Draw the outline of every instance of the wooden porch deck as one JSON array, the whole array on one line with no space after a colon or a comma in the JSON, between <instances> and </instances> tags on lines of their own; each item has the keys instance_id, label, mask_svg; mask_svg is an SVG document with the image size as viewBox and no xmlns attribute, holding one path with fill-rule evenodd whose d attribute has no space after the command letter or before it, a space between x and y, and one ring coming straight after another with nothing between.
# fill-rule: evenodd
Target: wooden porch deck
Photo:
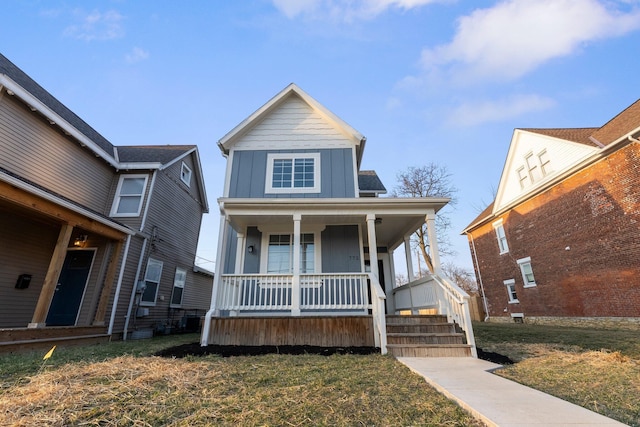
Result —
<instances>
[{"instance_id":1,"label":"wooden porch deck","mask_svg":"<svg viewBox=\"0 0 640 427\"><path fill-rule=\"evenodd\" d=\"M0 329L0 353L10 353L44 349L49 349L54 345L63 346L82 345L106 342L110 341L110 335L108 335L106 326L85 326L83 327L56 327L34 328L18 328Z\"/></svg>"}]
</instances>

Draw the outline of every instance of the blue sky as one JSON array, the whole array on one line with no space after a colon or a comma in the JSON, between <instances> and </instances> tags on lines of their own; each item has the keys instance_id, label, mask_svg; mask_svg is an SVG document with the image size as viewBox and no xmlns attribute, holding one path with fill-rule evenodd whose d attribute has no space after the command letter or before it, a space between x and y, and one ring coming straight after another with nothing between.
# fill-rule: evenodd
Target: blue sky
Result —
<instances>
[{"instance_id":1,"label":"blue sky","mask_svg":"<svg viewBox=\"0 0 640 427\"><path fill-rule=\"evenodd\" d=\"M395 186L397 172L434 161L447 167L458 190L458 205L448 211L453 223L450 239L458 255L448 260L470 269L471 259L465 237L458 234L493 199L514 128L598 127L639 98L640 32L640 0L521 0L491 1L379 0L111 1L66 1L5 0L0 28L0 51L115 145L160 144L198 144L212 213L204 219L198 254L202 266L214 270L218 223L217 197L221 197L225 163L216 141L292 81L368 138L362 169L375 169L389 190Z\"/></svg>"}]
</instances>

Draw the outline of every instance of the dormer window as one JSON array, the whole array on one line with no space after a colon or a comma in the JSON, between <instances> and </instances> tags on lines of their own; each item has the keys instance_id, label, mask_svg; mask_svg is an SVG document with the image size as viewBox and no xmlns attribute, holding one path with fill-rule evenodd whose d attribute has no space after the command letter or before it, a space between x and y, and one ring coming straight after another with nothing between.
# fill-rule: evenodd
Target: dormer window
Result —
<instances>
[{"instance_id":1,"label":"dormer window","mask_svg":"<svg viewBox=\"0 0 640 427\"><path fill-rule=\"evenodd\" d=\"M267 167L265 193L320 193L320 153L273 153L267 155Z\"/></svg>"},{"instance_id":2,"label":"dormer window","mask_svg":"<svg viewBox=\"0 0 640 427\"><path fill-rule=\"evenodd\" d=\"M186 184L188 186L190 186L192 172L190 168L183 162L182 161L181 172L181 178L182 182Z\"/></svg>"}]
</instances>

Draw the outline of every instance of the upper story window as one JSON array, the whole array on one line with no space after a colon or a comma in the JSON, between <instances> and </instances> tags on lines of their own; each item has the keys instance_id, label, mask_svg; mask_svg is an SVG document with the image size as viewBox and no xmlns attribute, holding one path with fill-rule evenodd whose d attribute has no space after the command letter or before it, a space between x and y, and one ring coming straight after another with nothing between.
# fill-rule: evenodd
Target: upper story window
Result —
<instances>
[{"instance_id":1,"label":"upper story window","mask_svg":"<svg viewBox=\"0 0 640 427\"><path fill-rule=\"evenodd\" d=\"M506 234L504 229L502 219L492 224L495 230L498 243L501 255L502 254L509 252L509 249L507 241Z\"/></svg>"},{"instance_id":2,"label":"upper story window","mask_svg":"<svg viewBox=\"0 0 640 427\"><path fill-rule=\"evenodd\" d=\"M111 212L111 216L120 217L134 217L140 214L146 188L148 175L122 175L119 180Z\"/></svg>"},{"instance_id":3,"label":"upper story window","mask_svg":"<svg viewBox=\"0 0 640 427\"><path fill-rule=\"evenodd\" d=\"M531 152L524 156L524 165L516 169L516 171L521 189L524 189L526 186L531 185L539 181L550 173L552 172L551 163L548 152L545 149L535 155Z\"/></svg>"},{"instance_id":4,"label":"upper story window","mask_svg":"<svg viewBox=\"0 0 640 427\"><path fill-rule=\"evenodd\" d=\"M320 192L320 153L300 153L296 154L278 153L273 153L267 155L267 169L265 189L265 193L316 193Z\"/></svg>"},{"instance_id":5,"label":"upper story window","mask_svg":"<svg viewBox=\"0 0 640 427\"><path fill-rule=\"evenodd\" d=\"M520 267L524 283L524 287L529 287L536 286L535 278L533 272L531 262L531 257L520 259L516 261Z\"/></svg>"},{"instance_id":6,"label":"upper story window","mask_svg":"<svg viewBox=\"0 0 640 427\"><path fill-rule=\"evenodd\" d=\"M188 186L190 186L191 179L192 173L191 169L183 162L182 161L181 172L181 180Z\"/></svg>"}]
</instances>

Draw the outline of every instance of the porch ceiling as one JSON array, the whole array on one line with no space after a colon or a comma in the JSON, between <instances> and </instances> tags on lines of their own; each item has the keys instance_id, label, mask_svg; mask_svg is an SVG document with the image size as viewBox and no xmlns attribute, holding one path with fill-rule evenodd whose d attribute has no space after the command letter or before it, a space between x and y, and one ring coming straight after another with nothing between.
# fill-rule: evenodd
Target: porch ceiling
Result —
<instances>
[{"instance_id":1,"label":"porch ceiling","mask_svg":"<svg viewBox=\"0 0 640 427\"><path fill-rule=\"evenodd\" d=\"M376 237L378 246L386 246L393 249L404 241L404 236L414 233L425 221L426 215L436 213L448 203L449 199L441 198L368 198L346 199L236 199L220 198L219 202L221 211L228 216L233 227L240 232L250 226L271 225L293 225L293 214L301 214L301 225L331 225L354 224L363 226L363 237L367 240L366 223L366 215L376 215Z\"/></svg>"}]
</instances>

